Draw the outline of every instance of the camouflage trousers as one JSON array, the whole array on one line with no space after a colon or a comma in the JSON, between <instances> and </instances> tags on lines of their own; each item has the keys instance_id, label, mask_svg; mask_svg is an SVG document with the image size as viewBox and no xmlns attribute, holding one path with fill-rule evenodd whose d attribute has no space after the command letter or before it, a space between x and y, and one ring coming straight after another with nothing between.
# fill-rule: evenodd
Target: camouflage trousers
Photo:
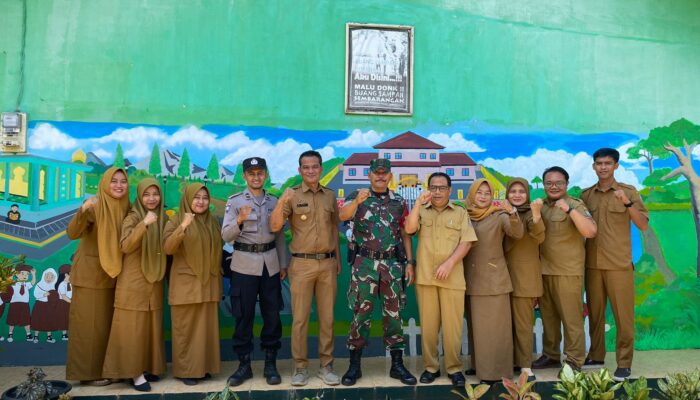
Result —
<instances>
[{"instance_id":1,"label":"camouflage trousers","mask_svg":"<svg viewBox=\"0 0 700 400\"><path fill-rule=\"evenodd\" d=\"M405 344L402 326L401 312L405 305L405 296L403 284L403 266L396 260L373 260L358 255L352 267L351 280L348 292L348 304L353 313L347 345L349 350L362 349L368 345L372 314L376 300L381 301L384 345L389 349L403 349Z\"/></svg>"}]
</instances>

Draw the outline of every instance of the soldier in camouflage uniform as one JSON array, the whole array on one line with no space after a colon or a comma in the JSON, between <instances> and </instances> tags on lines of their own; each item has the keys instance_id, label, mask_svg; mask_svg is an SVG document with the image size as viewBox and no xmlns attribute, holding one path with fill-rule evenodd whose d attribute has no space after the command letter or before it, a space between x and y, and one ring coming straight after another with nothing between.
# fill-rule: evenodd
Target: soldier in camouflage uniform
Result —
<instances>
[{"instance_id":1,"label":"soldier in camouflage uniform","mask_svg":"<svg viewBox=\"0 0 700 400\"><path fill-rule=\"evenodd\" d=\"M403 228L403 222L407 213L406 204L401 196L391 191L387 187L392 178L390 161L386 159L376 159L371 162L369 177L372 189L361 189L352 193L346 198L344 207L340 212L340 220L353 220L353 239L349 253L354 254L354 260L349 260L352 265L351 281L348 293L349 306L354 314L347 343L351 354L350 367L342 379L342 383L347 386L354 385L361 376L360 361L363 348L367 346L373 309L377 299L381 302L384 328L384 342L392 357L390 376L405 384L416 385L416 378L404 367L402 358L405 341L402 328L401 311L405 305L404 276L408 279L409 286L413 279L413 260L404 266L411 254L411 240Z\"/></svg>"}]
</instances>

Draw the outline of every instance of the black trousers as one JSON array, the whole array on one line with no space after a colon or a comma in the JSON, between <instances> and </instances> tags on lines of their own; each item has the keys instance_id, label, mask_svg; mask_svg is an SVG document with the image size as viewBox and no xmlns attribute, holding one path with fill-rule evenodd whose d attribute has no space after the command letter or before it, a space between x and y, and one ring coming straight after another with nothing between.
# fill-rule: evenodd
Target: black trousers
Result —
<instances>
[{"instance_id":1,"label":"black trousers","mask_svg":"<svg viewBox=\"0 0 700 400\"><path fill-rule=\"evenodd\" d=\"M280 317L280 312L283 308L283 304L279 274L269 276L267 269L264 265L262 276L247 275L232 271L231 280L231 307L236 325L233 337L233 349L235 353L242 355L251 353L253 349L253 329L255 317L256 302L259 301L263 322L263 326L260 337L261 346L262 350L281 348L281 341L282 327Z\"/></svg>"}]
</instances>

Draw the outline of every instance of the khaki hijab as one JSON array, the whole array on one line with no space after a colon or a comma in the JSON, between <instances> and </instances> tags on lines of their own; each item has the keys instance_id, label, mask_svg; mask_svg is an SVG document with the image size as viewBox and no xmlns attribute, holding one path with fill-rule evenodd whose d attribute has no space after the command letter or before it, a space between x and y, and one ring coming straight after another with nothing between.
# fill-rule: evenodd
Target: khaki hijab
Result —
<instances>
[{"instance_id":1,"label":"khaki hijab","mask_svg":"<svg viewBox=\"0 0 700 400\"><path fill-rule=\"evenodd\" d=\"M130 205L129 200L128 183L126 193L119 199L112 197L110 191L110 183L115 173L120 171L127 177L126 171L122 168L110 167L103 175L100 181L97 197L98 201L94 209L96 222L98 249L100 263L103 269L110 277L114 278L119 275L122 269L122 255L119 244L121 233L121 227Z\"/></svg>"},{"instance_id":2,"label":"khaki hijab","mask_svg":"<svg viewBox=\"0 0 700 400\"><path fill-rule=\"evenodd\" d=\"M524 188L526 192L526 199L525 203L517 207L513 205L521 215L530 210L531 197L530 190L529 182L522 178L515 178L508 182L506 193L506 197L510 190L513 185L517 183L521 184Z\"/></svg>"},{"instance_id":3,"label":"khaki hijab","mask_svg":"<svg viewBox=\"0 0 700 400\"><path fill-rule=\"evenodd\" d=\"M161 194L161 198L159 205L153 212L157 215L158 219L156 223L149 226L142 240L141 253L141 268L145 278L150 283L162 280L164 276L166 268L166 256L162 249L162 242L161 237L166 220L163 204L164 200ZM142 202L142 198L146 190L151 187L156 187L160 193L161 189L157 181L152 178L145 178L137 185L137 198L128 214L135 214L139 220L143 220L149 211Z\"/></svg>"},{"instance_id":4,"label":"khaki hijab","mask_svg":"<svg viewBox=\"0 0 700 400\"><path fill-rule=\"evenodd\" d=\"M186 262L201 282L206 285L211 276L216 276L220 273L222 249L223 245L221 237L219 225L215 217L208 210L201 214L196 214L192 222L185 231L185 237L183 241L183 251ZM193 213L191 206L196 193L201 189L209 190L201 183L192 183L186 187L180 202L179 211L172 219L177 226L182 222L185 213Z\"/></svg>"},{"instance_id":5,"label":"khaki hijab","mask_svg":"<svg viewBox=\"0 0 700 400\"><path fill-rule=\"evenodd\" d=\"M489 181L483 178L476 180L471 186L467 198L467 208L471 221L480 221L484 219L493 213L502 209L492 204L485 208L477 208L475 201L476 194L478 189L481 185L485 183L489 188L493 196L494 191L492 186Z\"/></svg>"}]
</instances>

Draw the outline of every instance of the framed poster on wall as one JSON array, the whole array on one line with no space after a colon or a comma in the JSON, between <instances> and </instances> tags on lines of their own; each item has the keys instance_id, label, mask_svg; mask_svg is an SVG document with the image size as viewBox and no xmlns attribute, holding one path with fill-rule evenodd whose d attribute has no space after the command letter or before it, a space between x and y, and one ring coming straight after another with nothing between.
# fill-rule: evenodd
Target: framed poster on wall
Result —
<instances>
[{"instance_id":1,"label":"framed poster on wall","mask_svg":"<svg viewBox=\"0 0 700 400\"><path fill-rule=\"evenodd\" d=\"M414 32L412 26L346 23L346 69L345 92L345 113L356 114L413 115L413 42Z\"/></svg>"}]
</instances>

